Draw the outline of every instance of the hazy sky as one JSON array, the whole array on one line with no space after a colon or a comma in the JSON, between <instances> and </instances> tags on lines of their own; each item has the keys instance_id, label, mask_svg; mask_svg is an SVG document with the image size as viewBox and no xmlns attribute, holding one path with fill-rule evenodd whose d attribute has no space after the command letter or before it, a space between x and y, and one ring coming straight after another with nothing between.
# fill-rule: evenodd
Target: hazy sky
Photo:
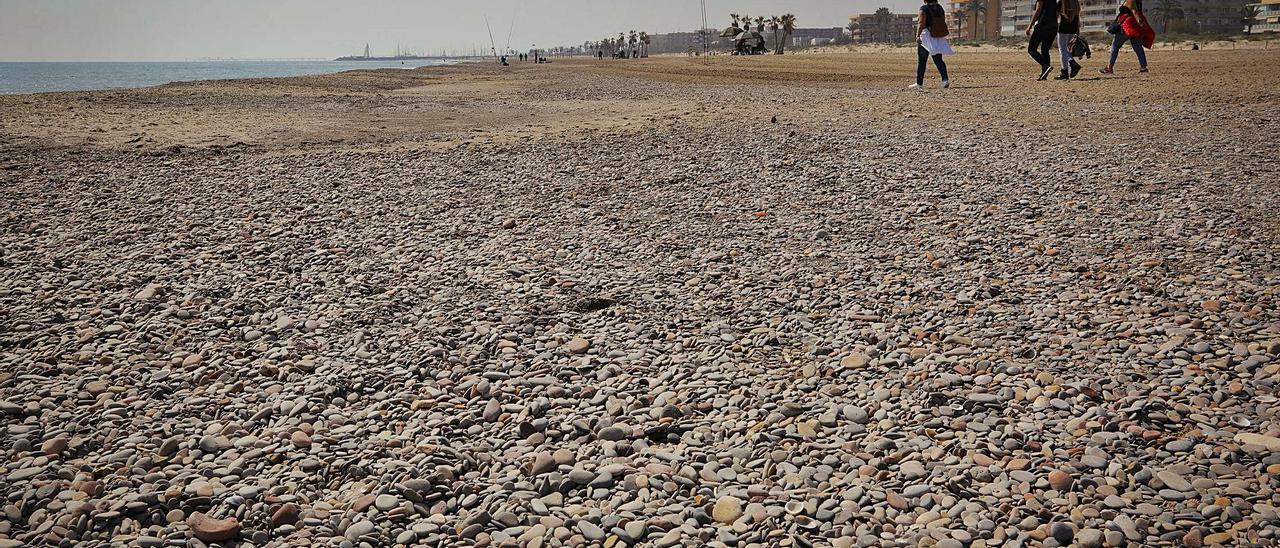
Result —
<instances>
[{"instance_id":1,"label":"hazy sky","mask_svg":"<svg viewBox=\"0 0 1280 548\"><path fill-rule=\"evenodd\" d=\"M487 14L499 49L505 46L513 17L515 21L510 47L525 50L533 43L540 46L579 44L633 29L655 33L695 29L700 21L699 0L129 0L0 0L0 60L177 60L210 57L236 58L331 57L360 53L367 41L376 54L391 54L397 42L421 51L488 49L489 38L484 19ZM713 27L727 27L729 11L759 15L795 13L801 27L833 27L846 25L848 15L887 6L896 11L913 11L919 0L707 0L708 19Z\"/></svg>"}]
</instances>

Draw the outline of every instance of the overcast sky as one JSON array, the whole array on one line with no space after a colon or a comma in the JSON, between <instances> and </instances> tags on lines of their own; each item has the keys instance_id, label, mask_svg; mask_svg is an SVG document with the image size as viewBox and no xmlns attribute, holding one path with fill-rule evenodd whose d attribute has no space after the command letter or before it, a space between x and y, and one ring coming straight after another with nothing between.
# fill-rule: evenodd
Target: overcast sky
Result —
<instances>
[{"instance_id":1,"label":"overcast sky","mask_svg":"<svg viewBox=\"0 0 1280 548\"><path fill-rule=\"evenodd\" d=\"M326 58L360 53L367 41L376 54L391 54L397 43L434 54L444 50L488 49L489 38L484 18L487 14L499 50L507 44L509 29L511 48L579 44L633 29L654 33L696 29L700 20L699 0L142 0L0 0L0 60L176 60L206 58ZM727 27L729 11L759 15L795 13L800 27L844 27L849 15L887 6L896 11L914 11L918 0L707 0L708 17L713 27Z\"/></svg>"}]
</instances>

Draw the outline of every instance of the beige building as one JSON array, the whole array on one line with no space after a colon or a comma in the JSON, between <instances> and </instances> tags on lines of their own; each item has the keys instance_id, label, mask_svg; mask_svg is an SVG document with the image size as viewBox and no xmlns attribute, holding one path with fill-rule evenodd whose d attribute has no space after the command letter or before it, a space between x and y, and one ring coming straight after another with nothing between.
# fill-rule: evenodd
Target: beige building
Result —
<instances>
[{"instance_id":1,"label":"beige building","mask_svg":"<svg viewBox=\"0 0 1280 548\"><path fill-rule=\"evenodd\" d=\"M1022 36L1030 22L1035 10L1036 0L1004 0L1002 8L1000 31L1000 36L1011 37ZM1081 0L1081 33L1092 33L1105 32L1106 26L1115 19L1119 4L1118 0Z\"/></svg>"},{"instance_id":2,"label":"beige building","mask_svg":"<svg viewBox=\"0 0 1280 548\"><path fill-rule=\"evenodd\" d=\"M989 40L998 38L1001 34L1002 0L976 0L982 3L976 14L973 10L973 0L951 0L948 11L948 22L951 27L953 39L972 39Z\"/></svg>"},{"instance_id":3,"label":"beige building","mask_svg":"<svg viewBox=\"0 0 1280 548\"><path fill-rule=\"evenodd\" d=\"M1147 16L1159 32L1200 32L1211 33L1236 32L1240 27L1240 3L1236 0L1181 0L1183 19L1168 22L1168 29L1161 28L1164 23L1153 10L1154 0L1147 3ZM1085 33L1104 33L1107 26L1117 16L1118 0L1081 0L1081 30ZM1001 36L1015 37L1023 34L1034 12L1036 0L1004 0L1001 18ZM1280 0L1269 0L1258 6L1269 6L1272 20L1270 30L1277 30L1275 18L1280 10ZM1255 30L1267 31L1267 27L1255 23ZM1259 17L1260 24L1266 17Z\"/></svg>"},{"instance_id":4,"label":"beige building","mask_svg":"<svg viewBox=\"0 0 1280 548\"><path fill-rule=\"evenodd\" d=\"M1280 32L1280 0L1266 0L1259 4L1249 4L1258 8L1258 18L1253 20L1253 32Z\"/></svg>"},{"instance_id":5,"label":"beige building","mask_svg":"<svg viewBox=\"0 0 1280 548\"><path fill-rule=\"evenodd\" d=\"M1086 33L1105 33L1109 23L1115 20L1118 14L1119 1L1109 0L1105 1L1097 0L1081 0L1081 32Z\"/></svg>"},{"instance_id":6,"label":"beige building","mask_svg":"<svg viewBox=\"0 0 1280 548\"><path fill-rule=\"evenodd\" d=\"M1263 2L1249 4L1249 6L1259 8L1259 13L1252 27L1252 32L1280 32L1280 0L1264 0Z\"/></svg>"}]
</instances>

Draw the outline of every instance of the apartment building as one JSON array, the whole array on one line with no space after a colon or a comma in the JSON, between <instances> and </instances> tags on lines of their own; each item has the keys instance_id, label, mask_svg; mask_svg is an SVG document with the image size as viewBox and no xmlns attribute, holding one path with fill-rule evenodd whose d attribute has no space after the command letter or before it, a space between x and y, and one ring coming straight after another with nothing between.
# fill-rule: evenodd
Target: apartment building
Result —
<instances>
[{"instance_id":1,"label":"apartment building","mask_svg":"<svg viewBox=\"0 0 1280 548\"><path fill-rule=\"evenodd\" d=\"M879 15L873 13L853 15L849 18L854 25L852 37L852 42L869 42L902 43L914 40L917 26L917 13L891 14L886 18L882 19Z\"/></svg>"},{"instance_id":2,"label":"apartment building","mask_svg":"<svg viewBox=\"0 0 1280 548\"><path fill-rule=\"evenodd\" d=\"M1000 36L1009 37L1023 36L1034 14L1036 0L1004 0L1001 12ZM1118 0L1081 0L1081 29L1083 33L1105 32L1106 26L1115 19L1119 4Z\"/></svg>"},{"instance_id":3,"label":"apartment building","mask_svg":"<svg viewBox=\"0 0 1280 548\"><path fill-rule=\"evenodd\" d=\"M1259 14L1252 27L1252 32L1280 32L1280 0L1264 0L1263 2L1250 4L1248 6L1256 6L1259 10Z\"/></svg>"},{"instance_id":4,"label":"apartment building","mask_svg":"<svg viewBox=\"0 0 1280 548\"><path fill-rule=\"evenodd\" d=\"M796 28L789 37L789 47L822 45L834 42L842 39L845 35L845 29L841 27L833 27L829 28ZM769 33L770 39L769 43L772 44L772 33Z\"/></svg>"},{"instance_id":5,"label":"apartment building","mask_svg":"<svg viewBox=\"0 0 1280 548\"><path fill-rule=\"evenodd\" d=\"M1002 0L976 0L982 3L982 8L976 14L972 12L972 0L951 0L948 10L948 21L953 39L974 39L989 40L997 38L1001 35Z\"/></svg>"},{"instance_id":6,"label":"apartment building","mask_svg":"<svg viewBox=\"0 0 1280 548\"><path fill-rule=\"evenodd\" d=\"M1181 0L1184 18L1176 23L1170 23L1170 30L1177 30L1186 32L1231 33L1242 31L1242 2L1235 0Z\"/></svg>"}]
</instances>

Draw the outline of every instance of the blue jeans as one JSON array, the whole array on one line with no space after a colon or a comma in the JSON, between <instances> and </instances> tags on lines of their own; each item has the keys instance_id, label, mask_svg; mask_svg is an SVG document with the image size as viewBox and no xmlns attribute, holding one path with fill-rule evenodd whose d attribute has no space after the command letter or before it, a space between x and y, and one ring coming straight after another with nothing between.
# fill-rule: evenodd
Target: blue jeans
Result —
<instances>
[{"instance_id":1,"label":"blue jeans","mask_svg":"<svg viewBox=\"0 0 1280 548\"><path fill-rule=\"evenodd\" d=\"M1061 67L1064 71L1069 70L1070 64L1074 62L1074 60L1071 54L1070 41L1075 35L1059 33L1058 35L1058 43L1061 60Z\"/></svg>"},{"instance_id":2,"label":"blue jeans","mask_svg":"<svg viewBox=\"0 0 1280 548\"><path fill-rule=\"evenodd\" d=\"M1114 35L1113 43L1111 49L1109 66L1114 67L1121 47L1126 40L1131 43L1141 67L1147 67L1147 62L1142 44L1138 39L1129 37L1122 31Z\"/></svg>"}]
</instances>

